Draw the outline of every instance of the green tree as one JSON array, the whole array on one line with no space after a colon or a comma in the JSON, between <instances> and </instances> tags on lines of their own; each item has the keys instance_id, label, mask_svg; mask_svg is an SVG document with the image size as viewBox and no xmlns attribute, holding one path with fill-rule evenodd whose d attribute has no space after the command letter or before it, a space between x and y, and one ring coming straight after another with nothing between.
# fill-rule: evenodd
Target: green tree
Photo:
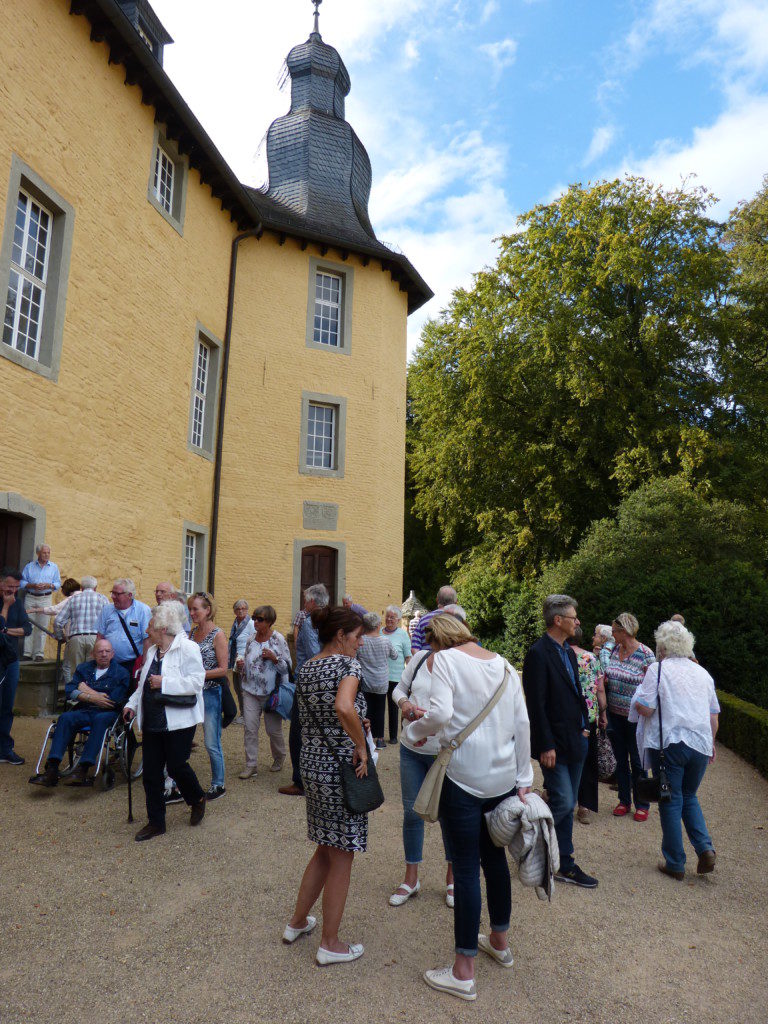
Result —
<instances>
[{"instance_id":1,"label":"green tree","mask_svg":"<svg viewBox=\"0 0 768 1024\"><path fill-rule=\"evenodd\" d=\"M720 384L712 369L719 361L730 261L720 242L721 229L707 215L713 198L701 189L663 190L635 177L588 186L574 185L554 203L538 206L520 218L520 232L500 239L500 254L495 267L477 275L471 290L458 290L441 318L428 323L409 375L414 437L410 458L417 514L439 526L447 543L474 532L493 546L494 564L524 574L573 550L592 520L613 512L624 495L651 477L687 471L694 479L716 456L709 435Z\"/></svg>"}]
</instances>

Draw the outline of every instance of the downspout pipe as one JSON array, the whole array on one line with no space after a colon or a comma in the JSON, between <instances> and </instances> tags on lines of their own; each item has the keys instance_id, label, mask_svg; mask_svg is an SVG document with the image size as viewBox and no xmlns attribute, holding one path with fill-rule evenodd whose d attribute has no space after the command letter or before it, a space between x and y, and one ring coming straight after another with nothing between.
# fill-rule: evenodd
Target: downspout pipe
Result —
<instances>
[{"instance_id":1,"label":"downspout pipe","mask_svg":"<svg viewBox=\"0 0 768 1024\"><path fill-rule=\"evenodd\" d=\"M263 226L260 221L257 226L236 236L233 240L231 251L225 332L223 344L223 357L219 399L214 468L214 476L208 566L208 589L215 593L216 564L224 432L229 364L236 286L236 281L239 247L241 242L249 238L260 238L263 233Z\"/></svg>"}]
</instances>

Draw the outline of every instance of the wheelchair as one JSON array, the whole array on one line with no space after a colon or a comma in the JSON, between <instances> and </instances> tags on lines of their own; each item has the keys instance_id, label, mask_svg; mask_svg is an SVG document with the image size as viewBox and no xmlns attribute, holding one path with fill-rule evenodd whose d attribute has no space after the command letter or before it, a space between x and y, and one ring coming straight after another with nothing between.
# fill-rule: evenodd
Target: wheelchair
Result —
<instances>
[{"instance_id":1,"label":"wheelchair","mask_svg":"<svg viewBox=\"0 0 768 1024\"><path fill-rule=\"evenodd\" d=\"M116 720L105 732L91 778L95 781L100 777L101 790L108 791L114 788L116 779L115 770L118 766L127 779L130 764L130 776L133 781L141 777L143 769L143 761L141 751L141 743L137 738L134 722L131 724L130 735L125 731L121 713ZM63 760L59 767L59 778L65 779L73 774L81 759L84 746L91 727L87 726L75 733L68 746L66 767ZM46 759L46 753L54 736L58 718L47 729L35 770L38 775Z\"/></svg>"}]
</instances>

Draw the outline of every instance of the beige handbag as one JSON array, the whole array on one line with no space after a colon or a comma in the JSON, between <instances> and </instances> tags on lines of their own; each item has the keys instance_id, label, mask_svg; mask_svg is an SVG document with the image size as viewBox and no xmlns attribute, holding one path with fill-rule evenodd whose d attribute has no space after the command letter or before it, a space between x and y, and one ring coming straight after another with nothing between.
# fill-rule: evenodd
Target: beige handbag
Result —
<instances>
[{"instance_id":1,"label":"beige handbag","mask_svg":"<svg viewBox=\"0 0 768 1024\"><path fill-rule=\"evenodd\" d=\"M506 665L502 681L486 706L450 743L448 747L442 747L429 770L420 789L413 806L414 811L423 819L435 823L438 819L441 794L448 765L454 752L479 726L499 702L506 688L510 668Z\"/></svg>"}]
</instances>

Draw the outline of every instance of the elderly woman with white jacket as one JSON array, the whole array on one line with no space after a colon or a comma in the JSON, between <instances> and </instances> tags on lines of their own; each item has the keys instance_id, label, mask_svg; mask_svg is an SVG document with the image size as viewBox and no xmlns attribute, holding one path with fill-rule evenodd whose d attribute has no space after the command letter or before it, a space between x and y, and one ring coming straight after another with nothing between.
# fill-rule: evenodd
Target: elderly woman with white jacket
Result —
<instances>
[{"instance_id":1,"label":"elderly woman with white jacket","mask_svg":"<svg viewBox=\"0 0 768 1024\"><path fill-rule=\"evenodd\" d=\"M199 646L187 638L185 630L185 611L181 602L169 601L154 608L148 628L151 645L146 652L137 689L127 702L123 716L126 722L136 719L143 741L143 781L146 799L148 822L135 836L136 841L148 840L165 833L164 768L174 780L184 799L191 808L190 825L198 825L204 816L206 803L205 795L195 774L188 762L195 728L204 719L203 688L205 673Z\"/></svg>"},{"instance_id":2,"label":"elderly woman with white jacket","mask_svg":"<svg viewBox=\"0 0 768 1024\"><path fill-rule=\"evenodd\" d=\"M490 707L484 718L453 752L443 784L439 815L450 843L455 885L454 929L455 959L453 966L424 972L428 986L469 1001L477 998L474 977L475 958L480 948L500 966L510 968L514 962L507 940L511 911L511 881L505 850L492 844L484 815L515 792L523 800L533 784L533 771L530 759L530 725L519 677L507 660L479 646L465 625L453 616L444 614L433 617L425 632L425 638L440 648L433 658L429 708L425 711L414 711L415 719L404 731L417 747L436 734L441 747L452 746L459 734ZM485 877L491 933L479 934L481 908L480 867Z\"/></svg>"}]
</instances>

